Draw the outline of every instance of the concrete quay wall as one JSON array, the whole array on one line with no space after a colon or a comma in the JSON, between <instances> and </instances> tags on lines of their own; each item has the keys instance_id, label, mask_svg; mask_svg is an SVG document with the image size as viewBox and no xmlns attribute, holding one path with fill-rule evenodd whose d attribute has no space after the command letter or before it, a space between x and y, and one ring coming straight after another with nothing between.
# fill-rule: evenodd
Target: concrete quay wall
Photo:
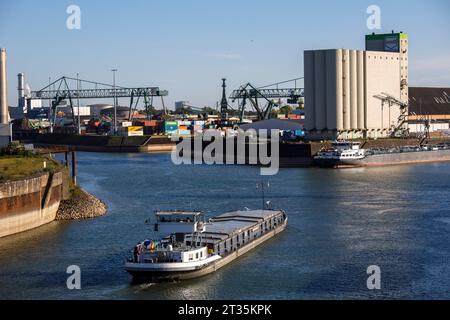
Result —
<instances>
[{"instance_id":1,"label":"concrete quay wall","mask_svg":"<svg viewBox=\"0 0 450 320\"><path fill-rule=\"evenodd\" d=\"M56 214L61 200L64 198L67 188L63 187L65 178L63 170L52 174L45 173L15 181L10 181L0 184L0 238L6 236L32 229L40 226L55 220Z\"/></svg>"}]
</instances>

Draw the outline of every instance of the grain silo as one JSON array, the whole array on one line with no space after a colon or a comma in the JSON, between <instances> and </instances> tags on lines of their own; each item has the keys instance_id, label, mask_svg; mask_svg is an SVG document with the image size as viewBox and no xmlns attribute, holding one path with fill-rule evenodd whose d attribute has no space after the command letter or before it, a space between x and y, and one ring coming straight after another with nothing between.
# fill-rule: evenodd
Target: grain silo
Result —
<instances>
[{"instance_id":1,"label":"grain silo","mask_svg":"<svg viewBox=\"0 0 450 320\"><path fill-rule=\"evenodd\" d=\"M347 49L310 50L304 52L305 87L305 128L310 139L341 139L388 137L400 121L401 110L399 105L386 104L376 97L381 94L387 94L407 103L407 94L405 90L407 86L407 35L403 33L385 35L373 35L367 36L367 45L372 51L351 50ZM393 38L398 40L398 46L393 45ZM390 47L392 50L383 50Z\"/></svg>"}]
</instances>

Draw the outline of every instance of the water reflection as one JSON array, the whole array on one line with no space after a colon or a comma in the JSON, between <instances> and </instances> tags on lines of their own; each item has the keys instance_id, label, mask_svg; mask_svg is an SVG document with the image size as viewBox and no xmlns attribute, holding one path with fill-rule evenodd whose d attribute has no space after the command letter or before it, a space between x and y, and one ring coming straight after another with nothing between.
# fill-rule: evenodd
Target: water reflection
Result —
<instances>
[{"instance_id":1,"label":"water reflection","mask_svg":"<svg viewBox=\"0 0 450 320\"><path fill-rule=\"evenodd\" d=\"M284 233L215 273L200 279L176 283L133 285L130 277L121 266L136 241L149 237L150 227L144 223L155 209L193 208L205 211L208 217L244 207L259 208L262 201L254 186L261 181L258 168L238 166L174 166L168 154L139 155L78 153L78 180L84 187L107 203L109 211L106 216L93 220L70 222L56 222L32 231L0 240L0 298L25 298L78 299L82 298L151 299L272 299L331 298L450 298L450 267L447 260L450 255L450 169L449 163L341 170L303 169L281 169L278 175L270 178L271 187L266 196L274 206L285 209L289 215L289 227ZM374 263L382 267L384 286L380 292L369 292L366 287L366 268ZM67 265L78 264L82 271L82 291L68 291L65 286Z\"/></svg>"}]
</instances>

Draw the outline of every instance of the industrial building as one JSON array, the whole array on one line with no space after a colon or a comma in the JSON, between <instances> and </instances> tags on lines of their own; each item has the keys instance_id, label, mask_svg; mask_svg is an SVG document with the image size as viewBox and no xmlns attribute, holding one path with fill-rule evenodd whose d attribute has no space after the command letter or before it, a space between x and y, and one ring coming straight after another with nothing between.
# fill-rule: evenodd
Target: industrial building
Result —
<instances>
[{"instance_id":1,"label":"industrial building","mask_svg":"<svg viewBox=\"0 0 450 320\"><path fill-rule=\"evenodd\" d=\"M450 136L450 88L417 87L409 87L409 108L408 125L410 133L423 134L428 134L432 136Z\"/></svg>"},{"instance_id":2,"label":"industrial building","mask_svg":"<svg viewBox=\"0 0 450 320\"><path fill-rule=\"evenodd\" d=\"M176 101L175 104L175 111L177 112L181 112L185 109L184 108L190 105L190 102L188 101Z\"/></svg>"},{"instance_id":3,"label":"industrial building","mask_svg":"<svg viewBox=\"0 0 450 320\"><path fill-rule=\"evenodd\" d=\"M374 34L366 36L366 51L342 49L316 50L304 51L305 92L305 128L310 139L347 139L388 137L398 130L407 130L406 122L408 95L408 37L406 33L395 33L378 35Z\"/></svg>"}]
</instances>

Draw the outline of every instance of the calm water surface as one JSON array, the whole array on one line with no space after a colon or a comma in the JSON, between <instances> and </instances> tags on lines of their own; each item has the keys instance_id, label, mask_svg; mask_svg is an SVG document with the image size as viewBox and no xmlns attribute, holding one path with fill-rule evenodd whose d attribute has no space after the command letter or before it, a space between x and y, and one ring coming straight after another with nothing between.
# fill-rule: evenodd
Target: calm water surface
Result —
<instances>
[{"instance_id":1,"label":"calm water surface","mask_svg":"<svg viewBox=\"0 0 450 320\"><path fill-rule=\"evenodd\" d=\"M281 169L278 175L270 178L271 186L267 194L274 207L284 208L289 213L289 226L285 232L215 273L199 279L177 283L134 285L121 266L135 242L152 236L151 227L144 223L155 209L200 209L210 216L236 209L261 207L261 197L254 187L261 179L258 168L239 166L174 166L169 155L78 153L78 180L83 187L107 203L109 211L106 216L92 220L52 223L32 231L0 239L0 298L5 299L215 299L288 299L407 298L450 299L450 164L446 163L365 169L335 170L309 169ZM77 264L82 269L82 289L71 291L66 288L66 267ZM382 291L368 291L366 268L371 265L379 265L382 272Z\"/></svg>"}]
</instances>

